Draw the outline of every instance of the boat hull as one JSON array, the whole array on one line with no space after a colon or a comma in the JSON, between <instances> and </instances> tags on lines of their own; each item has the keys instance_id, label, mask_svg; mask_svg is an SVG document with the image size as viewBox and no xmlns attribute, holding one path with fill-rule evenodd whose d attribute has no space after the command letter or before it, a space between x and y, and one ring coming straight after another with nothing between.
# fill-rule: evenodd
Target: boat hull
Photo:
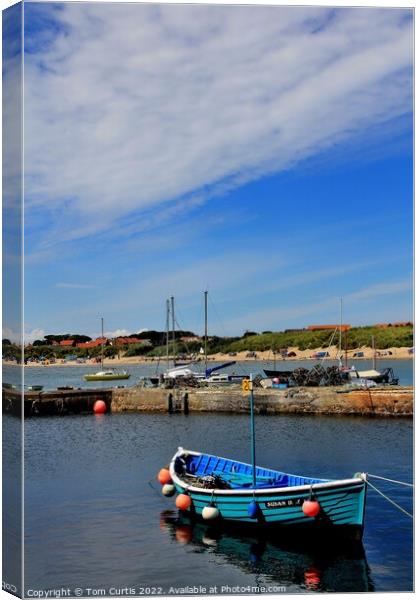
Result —
<instances>
[{"instance_id":1,"label":"boat hull","mask_svg":"<svg viewBox=\"0 0 420 600\"><path fill-rule=\"evenodd\" d=\"M130 375L131 374L121 374L119 375L100 375L102 376L96 375L85 375L84 377L85 381L100 381L121 380L125 380L129 379Z\"/></svg>"},{"instance_id":2,"label":"boat hull","mask_svg":"<svg viewBox=\"0 0 420 600\"><path fill-rule=\"evenodd\" d=\"M263 369L264 372L267 378L278 378L286 383L291 375L292 375L293 371L285 371L277 370Z\"/></svg>"}]
</instances>

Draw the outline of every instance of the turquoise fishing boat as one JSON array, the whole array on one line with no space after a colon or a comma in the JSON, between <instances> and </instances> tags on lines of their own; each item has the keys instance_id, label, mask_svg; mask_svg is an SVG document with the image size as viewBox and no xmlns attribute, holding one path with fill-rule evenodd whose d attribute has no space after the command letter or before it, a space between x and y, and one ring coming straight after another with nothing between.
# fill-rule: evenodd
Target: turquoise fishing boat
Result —
<instances>
[{"instance_id":1,"label":"turquoise fishing boat","mask_svg":"<svg viewBox=\"0 0 420 600\"><path fill-rule=\"evenodd\" d=\"M253 383L251 374L250 380L244 382L242 389L250 391L251 443L251 464L179 447L172 459L168 468L162 468L158 475L164 496L172 496L177 493L176 506L183 513L209 521L230 524L270 526L278 525L288 529L297 528L319 532L339 533L360 540L363 534L367 477L366 473L357 473L351 478L336 480L306 477L257 466L255 459L255 437Z\"/></svg>"},{"instance_id":2,"label":"turquoise fishing boat","mask_svg":"<svg viewBox=\"0 0 420 600\"><path fill-rule=\"evenodd\" d=\"M336 533L345 533L356 539L361 539L363 531L366 489L366 475L361 473L347 479L335 480L310 478L255 466L255 481L253 465L229 459L179 448L168 467L172 484L168 483L169 488L173 485L178 494L177 505L183 512L189 512L191 516L234 523L278 525L320 530L334 529Z\"/></svg>"}]
</instances>

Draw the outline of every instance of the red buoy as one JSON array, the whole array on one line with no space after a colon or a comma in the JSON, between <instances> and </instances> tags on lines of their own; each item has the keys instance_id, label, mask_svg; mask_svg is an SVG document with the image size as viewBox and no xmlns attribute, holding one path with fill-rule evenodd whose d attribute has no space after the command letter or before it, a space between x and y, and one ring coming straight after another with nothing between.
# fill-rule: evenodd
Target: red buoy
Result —
<instances>
[{"instance_id":1,"label":"red buoy","mask_svg":"<svg viewBox=\"0 0 420 600\"><path fill-rule=\"evenodd\" d=\"M192 502L191 498L189 495L185 494L179 494L176 499L176 507L181 510L186 510L191 506Z\"/></svg>"},{"instance_id":2,"label":"red buoy","mask_svg":"<svg viewBox=\"0 0 420 600\"><path fill-rule=\"evenodd\" d=\"M107 408L106 403L102 400L98 400L94 403L93 408L94 415L95 414L105 414L107 410Z\"/></svg>"},{"instance_id":3,"label":"red buoy","mask_svg":"<svg viewBox=\"0 0 420 600\"><path fill-rule=\"evenodd\" d=\"M166 468L162 468L159 472L157 477L159 482L163 485L171 483L172 479L171 478L170 471Z\"/></svg>"},{"instance_id":4,"label":"red buoy","mask_svg":"<svg viewBox=\"0 0 420 600\"><path fill-rule=\"evenodd\" d=\"M316 517L319 513L321 509L321 507L318 501L316 500L305 500L302 505L302 510L305 515L311 517Z\"/></svg>"}]
</instances>

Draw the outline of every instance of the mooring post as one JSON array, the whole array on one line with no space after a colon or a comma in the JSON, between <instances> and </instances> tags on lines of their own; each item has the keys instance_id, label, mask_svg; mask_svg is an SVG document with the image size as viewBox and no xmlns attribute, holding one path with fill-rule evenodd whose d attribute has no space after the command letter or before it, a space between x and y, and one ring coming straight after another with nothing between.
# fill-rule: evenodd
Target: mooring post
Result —
<instances>
[{"instance_id":1,"label":"mooring post","mask_svg":"<svg viewBox=\"0 0 420 600\"><path fill-rule=\"evenodd\" d=\"M185 415L188 415L189 413L189 408L188 393L185 393L183 399L183 410Z\"/></svg>"},{"instance_id":2,"label":"mooring post","mask_svg":"<svg viewBox=\"0 0 420 600\"><path fill-rule=\"evenodd\" d=\"M172 393L169 393L168 398L168 413L171 414L173 413L173 398Z\"/></svg>"}]
</instances>

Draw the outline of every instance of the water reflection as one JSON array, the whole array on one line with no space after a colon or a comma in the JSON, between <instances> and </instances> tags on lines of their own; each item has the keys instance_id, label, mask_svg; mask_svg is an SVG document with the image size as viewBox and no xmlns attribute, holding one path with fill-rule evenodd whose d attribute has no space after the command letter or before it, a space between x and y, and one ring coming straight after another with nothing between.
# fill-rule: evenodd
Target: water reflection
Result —
<instances>
[{"instance_id":1,"label":"water reflection","mask_svg":"<svg viewBox=\"0 0 420 600\"><path fill-rule=\"evenodd\" d=\"M318 540L307 541L287 539L278 540L279 533L275 531L253 536L249 534L243 535L239 531L223 530L201 523L193 523L180 517L173 511L163 511L160 516L160 529L178 544L193 547L195 551L206 552L216 555L228 564L241 569L245 574L255 574L257 584L265 585L260 576L265 577L265 583L272 582L287 587L297 587L304 591L319 592L332 591L349 592L373 592L374 587L362 542L348 542L335 543Z\"/></svg>"}]
</instances>

